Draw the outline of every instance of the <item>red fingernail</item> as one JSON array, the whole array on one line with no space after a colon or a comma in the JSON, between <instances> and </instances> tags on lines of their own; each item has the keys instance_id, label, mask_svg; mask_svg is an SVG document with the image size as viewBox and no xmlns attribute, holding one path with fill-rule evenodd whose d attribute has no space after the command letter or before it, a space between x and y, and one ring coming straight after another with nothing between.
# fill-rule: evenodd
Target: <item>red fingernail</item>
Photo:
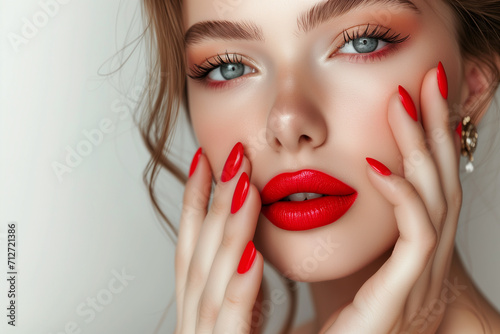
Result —
<instances>
[{"instance_id":1,"label":"red fingernail","mask_svg":"<svg viewBox=\"0 0 500 334\"><path fill-rule=\"evenodd\" d=\"M448 99L448 82L446 73L444 68L441 62L440 61L437 70L438 84L440 92L444 99Z\"/></svg>"},{"instance_id":2,"label":"red fingernail","mask_svg":"<svg viewBox=\"0 0 500 334\"><path fill-rule=\"evenodd\" d=\"M408 114L416 121L418 121L418 117L416 108L414 103L411 97L407 91L401 86L399 86L399 95L400 99Z\"/></svg>"},{"instance_id":3,"label":"red fingernail","mask_svg":"<svg viewBox=\"0 0 500 334\"><path fill-rule=\"evenodd\" d=\"M460 139L462 139L462 123L460 122L457 127L456 130L457 134L458 134Z\"/></svg>"},{"instance_id":4,"label":"red fingernail","mask_svg":"<svg viewBox=\"0 0 500 334\"><path fill-rule=\"evenodd\" d=\"M243 160L244 153L244 149L242 143L238 142L233 148L227 159L222 172L221 179L222 182L226 182L232 179L237 173L240 167Z\"/></svg>"},{"instance_id":5,"label":"red fingernail","mask_svg":"<svg viewBox=\"0 0 500 334\"><path fill-rule=\"evenodd\" d=\"M190 178L196 169L199 159L200 156L202 152L202 148L199 148L195 154L194 156L191 164L189 174L189 176Z\"/></svg>"},{"instance_id":6,"label":"red fingernail","mask_svg":"<svg viewBox=\"0 0 500 334\"><path fill-rule=\"evenodd\" d=\"M249 241L246 246L238 266L237 271L239 274L243 274L247 272L251 267L254 261L256 254L256 250L253 242Z\"/></svg>"},{"instance_id":7,"label":"red fingernail","mask_svg":"<svg viewBox=\"0 0 500 334\"><path fill-rule=\"evenodd\" d=\"M374 159L370 158L366 158L366 160L371 167L378 173L383 176L388 176L392 175L392 173L385 165L378 161Z\"/></svg>"},{"instance_id":8,"label":"red fingernail","mask_svg":"<svg viewBox=\"0 0 500 334\"><path fill-rule=\"evenodd\" d=\"M247 174L243 172L236 186L232 201L231 210L231 214L234 214L239 211L239 210L242 206L246 198L249 188L249 178Z\"/></svg>"}]
</instances>

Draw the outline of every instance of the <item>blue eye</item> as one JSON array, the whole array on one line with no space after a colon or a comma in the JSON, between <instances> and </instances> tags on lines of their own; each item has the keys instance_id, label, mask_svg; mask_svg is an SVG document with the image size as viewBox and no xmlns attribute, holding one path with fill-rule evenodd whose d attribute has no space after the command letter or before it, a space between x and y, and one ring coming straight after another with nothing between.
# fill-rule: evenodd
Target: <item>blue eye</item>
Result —
<instances>
[{"instance_id":1,"label":"blue eye","mask_svg":"<svg viewBox=\"0 0 500 334\"><path fill-rule=\"evenodd\" d=\"M343 46L339 49L338 53L343 53L347 54L352 53L371 53L379 50L386 46L389 43L375 38L366 37L362 37L350 41Z\"/></svg>"},{"instance_id":2,"label":"blue eye","mask_svg":"<svg viewBox=\"0 0 500 334\"><path fill-rule=\"evenodd\" d=\"M241 56L235 55L230 56L227 52L222 56L218 54L213 61L206 59L207 65L195 65L191 70L192 74L187 75L193 79L203 81L207 77L214 81L222 82L236 79L246 74L255 72L255 69L243 64Z\"/></svg>"},{"instance_id":3,"label":"blue eye","mask_svg":"<svg viewBox=\"0 0 500 334\"><path fill-rule=\"evenodd\" d=\"M391 31L391 29L384 28L380 26L373 27L369 25L354 28L351 32L346 30L343 32L344 44L338 49L337 53L346 54L369 54L381 50L389 44L398 44L407 40L411 36L401 37L401 35Z\"/></svg>"},{"instance_id":4,"label":"blue eye","mask_svg":"<svg viewBox=\"0 0 500 334\"><path fill-rule=\"evenodd\" d=\"M218 67L210 71L207 75L211 80L217 81L221 81L232 80L242 76L249 73L251 73L254 71L250 67L245 65L241 63L227 63L218 66Z\"/></svg>"}]
</instances>

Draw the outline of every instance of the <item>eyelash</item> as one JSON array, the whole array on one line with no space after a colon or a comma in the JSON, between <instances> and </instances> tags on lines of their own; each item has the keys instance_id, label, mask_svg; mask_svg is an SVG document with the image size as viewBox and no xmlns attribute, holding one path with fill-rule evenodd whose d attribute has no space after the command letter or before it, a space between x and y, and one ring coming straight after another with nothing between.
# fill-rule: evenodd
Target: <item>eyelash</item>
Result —
<instances>
[{"instance_id":1,"label":"eyelash","mask_svg":"<svg viewBox=\"0 0 500 334\"><path fill-rule=\"evenodd\" d=\"M371 26L368 24L365 29L363 26L358 27L358 29L350 34L346 28L342 33L344 40L344 44L336 49L339 50L344 47L349 43L357 39L362 38L367 38L376 39L393 45L392 49L396 46L406 41L410 38L410 34L403 37L402 38L400 33L393 32L390 28L386 30L379 25L376 26L370 31ZM388 49L383 51L375 52L363 54L347 54L350 61L356 61L360 59L364 61L370 61L376 58L380 59L387 54Z\"/></svg>"},{"instance_id":2,"label":"eyelash","mask_svg":"<svg viewBox=\"0 0 500 334\"><path fill-rule=\"evenodd\" d=\"M189 77L196 80L205 80L205 77L213 70L223 65L228 64L243 64L241 55L233 54L233 60L226 50L226 52L222 57L219 53L214 60L216 64L212 63L207 57L206 61L209 65L199 65L195 64L191 69L191 74L188 74ZM222 58L224 56L226 60Z\"/></svg>"},{"instance_id":3,"label":"eyelash","mask_svg":"<svg viewBox=\"0 0 500 334\"><path fill-rule=\"evenodd\" d=\"M410 35L403 37L398 33L394 32L390 29L386 30L379 25L376 26L370 31L371 26L368 24L365 29L361 26L350 34L347 28L342 32L344 44L336 49L339 50L349 43L360 38L368 38L377 39L393 45L392 50L398 44L402 43L409 39ZM217 54L212 63L207 57L205 65L199 65L195 64L191 67L189 77L195 80L208 84L206 78L210 72L225 64L243 64L241 55L233 54L231 60L231 55L226 51L224 55ZM350 61L358 61L360 58L364 61L372 61L376 58L380 59L388 53L386 52L381 51L363 54L346 54L349 58ZM238 78L230 80L210 83L210 86L217 88L228 84L228 82L237 80Z\"/></svg>"}]
</instances>

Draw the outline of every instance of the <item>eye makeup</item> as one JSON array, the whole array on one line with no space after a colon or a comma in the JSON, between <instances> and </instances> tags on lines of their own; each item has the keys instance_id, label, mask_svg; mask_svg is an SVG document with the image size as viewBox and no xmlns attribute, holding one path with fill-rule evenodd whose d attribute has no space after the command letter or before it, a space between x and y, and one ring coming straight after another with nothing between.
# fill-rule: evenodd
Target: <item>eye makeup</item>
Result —
<instances>
[{"instance_id":1,"label":"eye makeup","mask_svg":"<svg viewBox=\"0 0 500 334\"><path fill-rule=\"evenodd\" d=\"M196 64L195 63L191 69L190 74L188 74L189 77L196 80L201 80L205 78L213 70L223 65L232 64L238 65L239 64L243 64L241 55L235 54L231 55L227 52L223 55L217 54L212 60L206 59L206 63L201 65Z\"/></svg>"},{"instance_id":2,"label":"eye makeup","mask_svg":"<svg viewBox=\"0 0 500 334\"><path fill-rule=\"evenodd\" d=\"M345 57L348 62L359 63L367 63L381 60L397 50L399 45L407 41L410 37L410 35L403 36L392 29L377 25L364 24L343 30L339 37L335 38L333 45L342 44L334 49L330 58ZM231 54L227 51L223 54L218 54L211 58L206 58L204 63L200 65L194 63L189 69L188 76L192 79L197 81L212 89L226 88L229 84L234 84L248 74L256 73L257 70L246 64L243 60L243 56L239 54ZM218 71L221 73L239 73L244 75L232 78L224 78L227 80L213 80L208 76L214 71ZM357 52L355 43L363 48L370 52ZM377 50L370 51L369 46L375 47ZM348 47L355 52L345 52Z\"/></svg>"},{"instance_id":3,"label":"eye makeup","mask_svg":"<svg viewBox=\"0 0 500 334\"><path fill-rule=\"evenodd\" d=\"M231 54L227 51L223 54L218 54L214 57L205 59L205 62L200 65L194 64L189 70L188 76L209 88L214 89L225 88L229 85L237 82L247 74L256 73L257 70L248 65L247 66L243 60L243 56L238 54ZM228 73L243 69L245 75L235 78L224 80L214 80L208 77L214 71L220 71L221 76L224 68Z\"/></svg>"},{"instance_id":4,"label":"eye makeup","mask_svg":"<svg viewBox=\"0 0 500 334\"><path fill-rule=\"evenodd\" d=\"M347 56L349 62L367 62L379 60L396 50L398 45L407 41L410 37L410 35L403 36L390 28L386 28L380 25L373 25L367 24L347 29L342 32L342 37L344 42L331 57ZM377 49L370 52L346 52L341 50L349 46L352 50L356 51L354 44L363 45L371 45Z\"/></svg>"}]
</instances>

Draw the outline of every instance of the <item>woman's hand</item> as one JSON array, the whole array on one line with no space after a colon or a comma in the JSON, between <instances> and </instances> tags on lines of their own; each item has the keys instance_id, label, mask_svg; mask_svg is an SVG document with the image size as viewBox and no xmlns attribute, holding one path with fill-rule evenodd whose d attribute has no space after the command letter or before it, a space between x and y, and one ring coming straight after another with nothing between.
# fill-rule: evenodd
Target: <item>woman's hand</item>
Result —
<instances>
[{"instance_id":1,"label":"woman's hand","mask_svg":"<svg viewBox=\"0 0 500 334\"><path fill-rule=\"evenodd\" d=\"M261 284L263 269L263 258L250 242L253 238L261 206L258 190L248 180L251 170L250 161L243 155L243 146L238 143L231 153L220 178L226 182L219 181L216 185L212 204L207 212L212 182L212 173L207 159L199 150L195 156L190 173L191 175L186 185L175 260L177 313L176 334L208 333L251 333L252 310Z\"/></svg>"},{"instance_id":2,"label":"woman's hand","mask_svg":"<svg viewBox=\"0 0 500 334\"><path fill-rule=\"evenodd\" d=\"M396 94L389 104L388 118L394 136L404 160L404 177L394 175L385 166L374 160L367 159L372 167L367 167L370 181L388 201L394 205L394 211L400 233L392 254L383 266L360 288L353 301L338 314L333 324L329 323L323 328L322 333L368 333L372 334L435 333L444 317L445 309L430 317L422 317L422 313L434 307L434 303L442 299L442 292L448 275L453 252L455 235L461 204L461 193L457 164L458 160L455 147L456 133L451 130L447 100L447 80L443 67L428 72L423 81L421 92L421 122L415 121L417 114L410 96L400 87L400 98Z\"/></svg>"}]
</instances>

